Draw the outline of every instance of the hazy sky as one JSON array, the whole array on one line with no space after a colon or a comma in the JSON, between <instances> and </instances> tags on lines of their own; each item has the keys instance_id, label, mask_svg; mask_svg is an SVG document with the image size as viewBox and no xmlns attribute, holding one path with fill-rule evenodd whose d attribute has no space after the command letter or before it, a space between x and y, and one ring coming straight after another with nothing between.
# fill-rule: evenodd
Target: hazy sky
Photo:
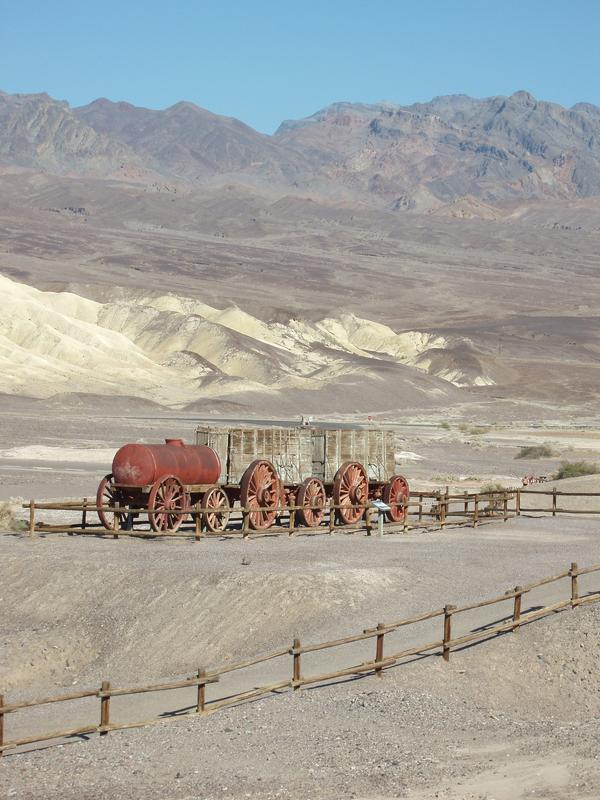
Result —
<instances>
[{"instance_id":1,"label":"hazy sky","mask_svg":"<svg viewBox=\"0 0 600 800\"><path fill-rule=\"evenodd\" d=\"M528 90L537 97L569 105L581 100L600 104L600 2L596 0L519 0L421 0L320 0L223 0L214 3L207 0L95 0L0 0L0 89L11 93L43 91L78 106L101 96L159 109L185 98L215 112L237 117L260 130L271 133L283 119L303 117L336 100L371 102L386 100L404 104L450 93L465 93L478 97Z\"/></svg>"}]
</instances>

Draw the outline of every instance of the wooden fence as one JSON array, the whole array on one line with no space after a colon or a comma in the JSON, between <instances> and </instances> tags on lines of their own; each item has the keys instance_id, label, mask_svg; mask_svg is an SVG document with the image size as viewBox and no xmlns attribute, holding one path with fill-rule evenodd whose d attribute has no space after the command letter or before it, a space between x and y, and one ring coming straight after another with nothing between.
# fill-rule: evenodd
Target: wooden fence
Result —
<instances>
[{"instance_id":1,"label":"wooden fence","mask_svg":"<svg viewBox=\"0 0 600 800\"><path fill-rule=\"evenodd\" d=\"M523 507L521 498L519 501L519 508L521 513L551 513L553 517L560 513L571 514L600 514L600 508L596 509L574 509L562 508L558 506L558 498L578 497L583 498L600 498L600 492L577 492L559 491L555 487L551 490L536 490L518 489L519 496L524 495L550 496L552 499L550 508Z\"/></svg>"},{"instance_id":2,"label":"wooden fence","mask_svg":"<svg viewBox=\"0 0 600 800\"><path fill-rule=\"evenodd\" d=\"M0 752L43 741L96 733L103 735L115 730L147 726L161 722L206 714L269 694L287 689L297 690L306 685L370 673L381 677L383 671L413 656L438 652L448 662L453 649L509 631L516 632L522 626L553 612L600 600L600 589L581 596L578 577L600 571L600 564L580 569L574 562L565 571L522 586L518 585L501 595L475 603L459 606L447 604L443 607L389 623L381 623L360 633L329 641L305 645L296 637L289 647L208 671L200 667L195 676L173 682L127 688L112 688L110 682L105 681L96 689L7 704L5 696L0 695ZM5 716L41 705L76 701L84 698L96 698L100 701L97 721L80 727L38 733L21 739L5 740ZM187 713L171 712L171 716L121 723L111 722L110 699L119 696L186 688L195 688L193 710ZM277 659L291 655L291 670L288 678L210 701L206 700L206 686L218 682L223 675ZM304 655L370 639L375 639L374 659L319 674L306 674ZM401 628L439 617L443 618L439 637L412 647L385 654L385 637ZM489 626L481 626L467 634L453 638L453 620L458 614L508 601L512 599L512 614ZM567 599L522 613L522 598L534 589L564 579L571 580Z\"/></svg>"},{"instance_id":3,"label":"wooden fence","mask_svg":"<svg viewBox=\"0 0 600 800\"><path fill-rule=\"evenodd\" d=\"M296 526L296 516L303 506L285 506L261 509L235 506L231 513L239 516L237 526L224 531L212 532L204 529L204 517L212 512L197 505L180 511L190 516L193 526L175 531L155 532L121 525L120 514L134 514L147 518L150 512L147 508L120 510L120 507L97 506L95 502L85 498L76 501L37 502L33 499L22 507L29 512L28 532L31 536L37 533L62 533L95 535L152 537L161 536L190 536L197 540L204 536L240 533L245 538L251 535L266 535L287 532L291 535L296 533L351 532L363 529L369 536L377 526L378 509L370 505L343 506L362 510L360 520L353 524L342 524L336 517L336 513L341 507L330 500L322 524L315 528ZM450 524L477 526L485 521L502 519L506 521L512 517L527 513L600 515L600 508L586 509L565 508L558 505L559 498L600 498L600 493L547 490L509 489L502 491L475 493L450 493L447 487L445 491L425 492L411 492L406 515L402 523L385 521L385 527L391 530L433 527L443 529ZM252 531L249 524L249 513L262 510L276 511L280 521L268 529ZM80 521L73 523L50 524L36 520L36 511L81 513ZM114 513L114 528L110 531L90 520L89 515L98 512ZM526 507L523 495L533 495L552 498L549 505Z\"/></svg>"},{"instance_id":4,"label":"wooden fence","mask_svg":"<svg viewBox=\"0 0 600 800\"><path fill-rule=\"evenodd\" d=\"M330 499L322 524L315 528L296 526L296 513L306 507L296 505L262 509L237 506L232 509L232 515L239 515L238 527L213 533L204 529L204 517L212 512L198 504L178 512L191 516L193 527L164 532L144 531L121 525L120 514L135 514L147 519L150 512L147 508L123 509L119 507L97 506L96 501L83 500L51 502L37 502L33 499L22 507L29 511L28 533L61 533L97 535L108 535L117 538L121 535L154 537L159 536L191 536L197 540L204 536L241 533L245 538L252 534L265 535L287 532L291 535L298 532L309 533L366 531L369 536L377 526L378 509L370 504L344 505L344 509L360 509L362 513L357 523L343 525L336 517L336 513L342 506ZM435 526L443 529L449 524L470 524L476 527L482 522L493 518L506 520L520 513L520 490L478 493L450 493L447 487L444 492L411 492L405 519L401 522L385 522L386 527L393 530ZM51 525L36 520L36 512L42 510L81 513L80 523ZM264 530L250 531L249 514L260 510L276 511L281 523ZM114 525L111 531L91 522L88 515L99 511L114 513Z\"/></svg>"}]
</instances>

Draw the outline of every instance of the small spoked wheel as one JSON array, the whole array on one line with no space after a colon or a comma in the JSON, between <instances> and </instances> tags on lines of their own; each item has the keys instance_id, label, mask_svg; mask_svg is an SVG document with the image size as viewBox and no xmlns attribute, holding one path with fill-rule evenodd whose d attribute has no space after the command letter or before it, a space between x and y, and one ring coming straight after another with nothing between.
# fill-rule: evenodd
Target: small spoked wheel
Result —
<instances>
[{"instance_id":1,"label":"small spoked wheel","mask_svg":"<svg viewBox=\"0 0 600 800\"><path fill-rule=\"evenodd\" d=\"M224 531L228 525L230 514L230 505L228 497L225 491L219 486L213 486L206 491L202 498L201 506L204 511L203 518L204 525L207 530L213 532Z\"/></svg>"},{"instance_id":2,"label":"small spoked wheel","mask_svg":"<svg viewBox=\"0 0 600 800\"><path fill-rule=\"evenodd\" d=\"M97 490L96 503L97 508L114 508L118 502L120 506L124 506L120 491L114 486L113 474L107 474L101 481ZM97 513L100 521L104 528L110 530L114 530L115 513L110 511L100 510ZM118 513L119 525L119 529L127 529L130 518L129 512Z\"/></svg>"},{"instance_id":3,"label":"small spoked wheel","mask_svg":"<svg viewBox=\"0 0 600 800\"><path fill-rule=\"evenodd\" d=\"M404 476L395 474L385 486L383 492L383 501L390 506L390 510L386 512L387 519L392 522L403 522L406 517L408 508L408 503L410 494L408 482Z\"/></svg>"},{"instance_id":4,"label":"small spoked wheel","mask_svg":"<svg viewBox=\"0 0 600 800\"><path fill-rule=\"evenodd\" d=\"M298 512L298 516L300 523L308 527L314 528L319 526L323 520L326 501L326 493L324 485L320 479L313 477L309 477L299 486L296 505L301 508Z\"/></svg>"},{"instance_id":5,"label":"small spoked wheel","mask_svg":"<svg viewBox=\"0 0 600 800\"><path fill-rule=\"evenodd\" d=\"M250 464L242 477L240 485L240 502L242 507L250 509L248 519L250 527L255 530L262 530L271 526L276 518L281 499L281 483L274 466L267 460L256 460Z\"/></svg>"},{"instance_id":6,"label":"small spoked wheel","mask_svg":"<svg viewBox=\"0 0 600 800\"><path fill-rule=\"evenodd\" d=\"M333 495L334 503L338 507L336 511L338 519L345 524L355 524L361 517L368 501L368 478L365 468L358 462L345 462L339 468L334 478Z\"/></svg>"},{"instance_id":7,"label":"small spoked wheel","mask_svg":"<svg viewBox=\"0 0 600 800\"><path fill-rule=\"evenodd\" d=\"M153 484L148 500L149 520L152 529L157 532L176 531L180 526L186 515L182 510L187 508L189 504L187 496L182 483L174 476L170 475L160 479Z\"/></svg>"}]
</instances>

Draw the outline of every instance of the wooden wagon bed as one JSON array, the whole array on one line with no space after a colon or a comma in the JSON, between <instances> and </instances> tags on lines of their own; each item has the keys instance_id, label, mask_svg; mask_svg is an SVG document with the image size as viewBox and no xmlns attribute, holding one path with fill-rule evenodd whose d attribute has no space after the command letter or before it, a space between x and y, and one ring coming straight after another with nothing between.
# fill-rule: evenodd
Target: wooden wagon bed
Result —
<instances>
[{"instance_id":1,"label":"wooden wagon bed","mask_svg":"<svg viewBox=\"0 0 600 800\"><path fill-rule=\"evenodd\" d=\"M372 428L300 427L198 426L196 430L196 444L208 445L217 452L221 461L222 470L219 482L225 484L238 484L250 462L263 459L272 463L285 484L298 484L313 475L326 483L332 483L340 464L350 461L362 463L366 469L370 481L384 482L394 474L394 432L389 429Z\"/></svg>"}]
</instances>

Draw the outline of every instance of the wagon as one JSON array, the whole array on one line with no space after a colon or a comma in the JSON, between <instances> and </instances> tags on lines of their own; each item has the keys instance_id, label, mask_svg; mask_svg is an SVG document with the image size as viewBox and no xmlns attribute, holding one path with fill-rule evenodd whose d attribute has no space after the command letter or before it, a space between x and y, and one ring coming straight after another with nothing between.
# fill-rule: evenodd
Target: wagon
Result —
<instances>
[{"instance_id":1,"label":"wagon","mask_svg":"<svg viewBox=\"0 0 600 800\"><path fill-rule=\"evenodd\" d=\"M390 429L304 425L295 427L201 426L196 427L196 444L210 446L218 455L221 462L220 485L229 498L240 499L242 506L268 509L250 513L250 523L253 528L268 527L278 514L268 507L299 506L297 520L307 527L317 527L322 521L327 498L332 498L336 507L336 516L341 523L350 524L357 522L364 513L364 506L372 499L383 499L390 507L388 518L392 521L403 521L406 509L402 498L408 497L409 487L405 477L394 474L395 460L394 432Z\"/></svg>"},{"instance_id":2,"label":"wagon","mask_svg":"<svg viewBox=\"0 0 600 800\"><path fill-rule=\"evenodd\" d=\"M409 486L404 476L394 474L394 433L389 429L304 425L295 427L198 426L195 446L185 445L181 439L168 439L164 445L127 444L117 452L113 461L113 471L101 481L97 495L100 520L107 529L113 526L115 512L122 527L131 527L140 509L146 509L151 527L158 532L177 529L193 506L202 510L203 527L210 531L223 531L228 527L232 510L237 502L247 516L248 525L255 530L269 528L285 509L295 509L298 524L317 528L323 520L328 501L333 501L337 521L342 524L354 524L362 517L371 500L381 499L389 506L388 519L397 523L405 518Z\"/></svg>"}]
</instances>

